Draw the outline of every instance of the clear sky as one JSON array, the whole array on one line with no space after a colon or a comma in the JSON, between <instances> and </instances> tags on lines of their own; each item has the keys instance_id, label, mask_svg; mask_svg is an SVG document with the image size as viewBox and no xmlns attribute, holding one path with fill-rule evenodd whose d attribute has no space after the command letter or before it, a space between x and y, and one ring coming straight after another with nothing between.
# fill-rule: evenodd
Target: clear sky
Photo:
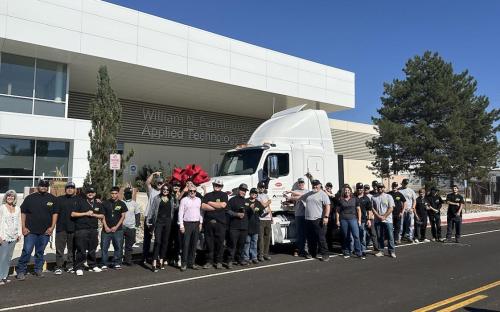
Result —
<instances>
[{"instance_id":1,"label":"clear sky","mask_svg":"<svg viewBox=\"0 0 500 312\"><path fill-rule=\"evenodd\" d=\"M401 71L407 59L426 50L436 51L448 61L452 62L456 71L467 69L478 81L478 94L489 96L491 108L500 108L500 0L459 0L384 1L288 0L160 0L108 0L111 2L236 39L306 59L355 72L356 76L356 109L332 114L333 118L369 123L379 106L384 83L402 75Z\"/></svg>"}]
</instances>

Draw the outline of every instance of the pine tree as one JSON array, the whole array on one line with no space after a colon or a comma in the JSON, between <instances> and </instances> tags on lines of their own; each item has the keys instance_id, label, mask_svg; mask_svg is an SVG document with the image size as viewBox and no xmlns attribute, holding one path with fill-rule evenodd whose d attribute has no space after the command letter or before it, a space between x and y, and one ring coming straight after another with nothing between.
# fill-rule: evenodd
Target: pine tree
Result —
<instances>
[{"instance_id":1,"label":"pine tree","mask_svg":"<svg viewBox=\"0 0 500 312\"><path fill-rule=\"evenodd\" d=\"M90 169L85 180L85 184L92 184L96 189L97 194L104 197L108 195L112 185L112 172L109 168L109 154L117 152L117 136L121 128L121 122L122 108L116 95L111 87L106 65L99 68L97 79L97 90L94 99L91 101L89 109L92 128L89 133L90 141L90 150L87 157L89 162Z\"/></svg>"},{"instance_id":2,"label":"pine tree","mask_svg":"<svg viewBox=\"0 0 500 312\"><path fill-rule=\"evenodd\" d=\"M395 79L390 83L384 83L384 93L381 98L382 106L378 111L380 117L371 118L378 129L379 135L366 144L374 151L376 158L372 164L374 169L383 177L403 171L413 173L422 178L426 184L432 184L437 177L444 177L452 180L472 177L481 178L494 166L499 147L496 136L498 128L493 125L499 120L500 111L496 109L488 111L489 99L484 96L476 96L478 82L466 71L458 74L454 73L452 64L444 61L438 54L426 51L423 56L417 56L407 61L404 69L405 79Z\"/></svg>"}]
</instances>

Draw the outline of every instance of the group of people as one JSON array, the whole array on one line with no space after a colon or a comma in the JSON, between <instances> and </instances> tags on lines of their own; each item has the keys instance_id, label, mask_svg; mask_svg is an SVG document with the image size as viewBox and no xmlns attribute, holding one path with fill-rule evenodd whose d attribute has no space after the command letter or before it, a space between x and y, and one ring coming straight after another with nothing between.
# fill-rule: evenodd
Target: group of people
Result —
<instances>
[{"instance_id":1,"label":"group of people","mask_svg":"<svg viewBox=\"0 0 500 312\"><path fill-rule=\"evenodd\" d=\"M156 171L146 181L148 201L144 211L144 234L142 263L156 273L170 263L184 271L188 269L231 268L236 264L243 265L271 260L269 253L273 220L270 200L265 182L259 182L255 189L241 183L230 200L221 180L212 181L213 191L201 195L193 183L187 182L183 188L177 180L167 184ZM141 218L141 208L132 198L132 188L125 188L122 201L119 199L120 187L112 187L108 199L96 199L96 189L90 186L85 189L83 197L76 195L75 183L66 183L64 195L56 197L48 193L49 181L39 180L37 192L27 196L21 205L17 206L17 193L12 190L5 193L0 206L0 285L9 283L8 275L15 244L24 236L23 250L16 267L17 279L24 281L31 255L34 249L34 276L43 277L44 253L50 237L55 230L56 261L55 274L59 275L66 271L81 276L85 270L100 272L109 268L120 270L123 265L132 265L132 252ZM309 176L312 188L308 191L304 178L299 178L292 189L283 194L294 207L294 220L296 236L295 255L328 261L332 234L340 229L342 251L345 258L355 256L366 260L367 249L372 245L375 256L383 256L386 242L389 256L395 258L395 245L404 240L412 242L429 241L426 237L427 219L431 224L432 241L443 241L441 235L440 212L443 203L448 203L446 240L451 241L453 227L455 231L455 242L459 241L464 200L455 184L444 202L436 189L420 189L417 196L404 179L400 187L396 182L392 183L392 190L386 194L384 185L375 181L370 185L357 183L353 191L346 183L336 194L332 191L333 185L327 182L324 189L321 182ZM198 249L206 249L203 259L197 259ZM99 264L96 256L99 240L101 247ZM109 248L112 243L114 251L110 260ZM205 240L199 240L201 231Z\"/></svg>"},{"instance_id":2,"label":"group of people","mask_svg":"<svg viewBox=\"0 0 500 312\"><path fill-rule=\"evenodd\" d=\"M175 266L180 266L181 271L188 269L212 268L221 269L224 263L227 268L232 268L234 262L243 265L270 260L269 251L272 218L271 203L265 191L265 183L259 183L256 188L250 188L245 184L239 185L235 196L229 199L228 194L223 191L223 180L213 180L213 191L202 195L197 190L196 186L188 181L183 190L178 180L168 184L155 172L147 179L148 203L144 213L143 264L151 263L151 270L155 272L165 268L165 264L169 262ZM196 257L202 229L206 253L203 266L197 265ZM154 242L151 254L151 242L154 237Z\"/></svg>"},{"instance_id":3,"label":"group of people","mask_svg":"<svg viewBox=\"0 0 500 312\"><path fill-rule=\"evenodd\" d=\"M140 207L132 198L132 189L128 188L124 191L124 200L119 199L120 187L111 188L109 199L105 200L96 199L96 190L92 187L86 188L84 197L77 196L75 184L69 181L65 186L65 194L57 198L48 192L49 182L45 180L40 180L36 192L27 196L21 205L17 206L17 195L14 190L10 190L5 193L0 208L0 273L1 285L9 282L8 276L10 263L16 243L24 236L23 250L16 266L16 278L21 281L26 279L27 267L34 249L34 276L43 277L44 256L46 247L55 230L56 264L54 272L58 276L65 270L79 276L83 275L86 263L87 268L95 272L100 272L109 268L121 269L121 264L132 264L132 246L135 242L136 230L140 221ZM101 262L97 263L96 249L99 243L99 222L102 229L100 233L101 255ZM109 257L109 248L112 243L114 251L111 263Z\"/></svg>"},{"instance_id":4,"label":"group of people","mask_svg":"<svg viewBox=\"0 0 500 312\"><path fill-rule=\"evenodd\" d=\"M354 192L349 185L343 185L337 194L333 194L331 183L327 183L324 192L328 195L332 209L329 215L326 208L323 217L327 220L323 222L326 226L321 236L331 237L330 232L340 228L342 245L342 252L345 258L349 258L353 254L365 260L368 247L371 243L375 256L384 256L383 252L386 242L388 251L390 257L396 258L395 246L405 240L412 243L429 242L426 236L427 220L430 221L432 241L445 242L452 242L453 229L455 232L455 242L459 242L461 231L461 222L462 212L465 202L463 196L459 194L457 185L452 185L452 193L448 194L445 201L441 198L437 189L433 187L428 191L422 188L418 192L418 196L408 185L408 179L404 179L400 185L396 182L391 183L392 190L386 194L385 185L376 181L372 181L372 188L369 184L357 183ZM292 198L298 200L295 210L295 217L298 230L297 248L298 254L308 256L305 248L304 237L308 236L307 232L312 230L302 226L300 205L305 205L306 209L305 219L307 223L307 203L303 199L307 197L296 191L292 191ZM441 237L441 207L446 201L448 205L447 216L447 227L446 240ZM327 248L327 239L322 240L323 250ZM305 182L299 178L299 187Z\"/></svg>"}]
</instances>

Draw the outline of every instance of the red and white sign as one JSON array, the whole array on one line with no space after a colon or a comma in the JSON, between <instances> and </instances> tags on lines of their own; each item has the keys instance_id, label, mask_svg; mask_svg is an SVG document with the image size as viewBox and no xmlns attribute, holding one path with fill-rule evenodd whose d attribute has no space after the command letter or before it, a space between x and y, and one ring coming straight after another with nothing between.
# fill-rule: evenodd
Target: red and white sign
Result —
<instances>
[{"instance_id":1,"label":"red and white sign","mask_svg":"<svg viewBox=\"0 0 500 312\"><path fill-rule=\"evenodd\" d=\"M121 155L119 154L110 154L110 170L120 170L121 168Z\"/></svg>"},{"instance_id":2,"label":"red and white sign","mask_svg":"<svg viewBox=\"0 0 500 312\"><path fill-rule=\"evenodd\" d=\"M276 182L275 185L275 187L280 188L278 187L282 187L282 183L280 182Z\"/></svg>"}]
</instances>

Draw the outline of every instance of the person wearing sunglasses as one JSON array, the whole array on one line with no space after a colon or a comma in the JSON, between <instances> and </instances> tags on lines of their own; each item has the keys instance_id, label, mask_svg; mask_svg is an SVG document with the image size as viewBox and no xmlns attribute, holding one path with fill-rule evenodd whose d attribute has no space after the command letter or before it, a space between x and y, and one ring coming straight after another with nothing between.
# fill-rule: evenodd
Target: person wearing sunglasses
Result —
<instances>
[{"instance_id":1,"label":"person wearing sunglasses","mask_svg":"<svg viewBox=\"0 0 500 312\"><path fill-rule=\"evenodd\" d=\"M74 182L68 182L65 186L65 194L58 197L57 198L55 205L54 213L58 215L56 226L56 235L55 239L56 249L56 267L54 273L57 275L61 275L65 266L66 271L70 273L74 272L73 268L75 251L74 244L74 237L75 227L74 220L71 216L71 214L77 204L79 199L76 195L76 188ZM64 260L64 254L66 248L68 251L66 264Z\"/></svg>"},{"instance_id":2,"label":"person wearing sunglasses","mask_svg":"<svg viewBox=\"0 0 500 312\"><path fill-rule=\"evenodd\" d=\"M148 199L148 202L144 211L144 215L147 216L150 210L153 205L154 198L160 194L160 190L164 183L164 179L161 176L162 172L158 171L153 173L146 179L146 187ZM149 231L145 230L144 232L143 245L143 252L142 259L145 264L150 257L150 253L152 236ZM147 229L146 218L144 221L144 229Z\"/></svg>"},{"instance_id":3,"label":"person wearing sunglasses","mask_svg":"<svg viewBox=\"0 0 500 312\"><path fill-rule=\"evenodd\" d=\"M225 237L227 220L226 215L226 211L228 199L228 195L222 191L223 185L223 181L218 179L213 181L213 191L206 194L202 201L202 209L204 212L204 226L205 240L207 248L207 261L203 268L207 269L213 266L217 269L221 269L224 249L224 239Z\"/></svg>"},{"instance_id":4,"label":"person wearing sunglasses","mask_svg":"<svg viewBox=\"0 0 500 312\"><path fill-rule=\"evenodd\" d=\"M186 271L187 267L196 270L200 268L195 263L196 249L203 221L203 217L201 213L201 199L197 195L196 186L192 185L188 189L188 196L183 198L180 203L179 212L179 228L182 235L181 271Z\"/></svg>"},{"instance_id":5,"label":"person wearing sunglasses","mask_svg":"<svg viewBox=\"0 0 500 312\"><path fill-rule=\"evenodd\" d=\"M154 198L153 204L146 218L147 230L151 233L154 238L153 253L153 259L151 268L153 272L158 272L159 269L164 269L164 262L166 258L169 239L171 231L172 220L174 216L174 199L175 195L171 194L170 188L166 185L163 185L160 190L160 194Z\"/></svg>"}]
</instances>

